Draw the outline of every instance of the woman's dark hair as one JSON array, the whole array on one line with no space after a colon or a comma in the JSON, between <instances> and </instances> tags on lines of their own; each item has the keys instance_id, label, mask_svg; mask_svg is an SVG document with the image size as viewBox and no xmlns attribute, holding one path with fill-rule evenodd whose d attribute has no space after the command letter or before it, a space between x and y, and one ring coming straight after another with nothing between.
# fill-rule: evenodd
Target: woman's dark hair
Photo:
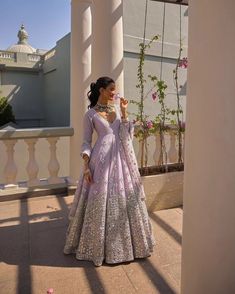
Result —
<instances>
[{"instance_id":1,"label":"woman's dark hair","mask_svg":"<svg viewBox=\"0 0 235 294\"><path fill-rule=\"evenodd\" d=\"M90 102L90 104L88 107L88 108L92 108L96 105L100 94L99 90L102 88L106 89L111 83L115 83L113 79L109 77L101 77L95 82L97 83L91 83L90 87L90 91L87 94L88 98Z\"/></svg>"}]
</instances>

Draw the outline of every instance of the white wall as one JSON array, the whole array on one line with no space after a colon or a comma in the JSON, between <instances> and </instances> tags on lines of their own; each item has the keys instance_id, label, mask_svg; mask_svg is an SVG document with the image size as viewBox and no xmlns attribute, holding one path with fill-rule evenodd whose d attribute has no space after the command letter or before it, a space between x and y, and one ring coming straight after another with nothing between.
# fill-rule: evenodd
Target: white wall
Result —
<instances>
[{"instance_id":1,"label":"white wall","mask_svg":"<svg viewBox=\"0 0 235 294\"><path fill-rule=\"evenodd\" d=\"M63 126L69 126L70 106L70 34L68 34L58 41L54 49L55 51L54 55L50 58L45 60L43 67L43 87L45 110L45 114L46 126L50 127Z\"/></svg>"},{"instance_id":2,"label":"white wall","mask_svg":"<svg viewBox=\"0 0 235 294\"><path fill-rule=\"evenodd\" d=\"M143 40L145 9L145 1L127 0L124 3L124 46L125 56L124 63L125 93L126 98L137 100L139 99L139 93L136 87L137 82L137 76L139 45ZM165 4L165 23L164 46L162 78L168 85L166 102L169 106L174 107L176 103L175 89L173 81L173 69L175 68L179 50L180 30L180 6L172 4ZM147 42L155 35L162 35L163 23L163 14L164 4L160 2L148 1L148 7L146 31L146 36ZM159 41L153 44L150 50L147 51L144 69L145 77L149 74L154 75L160 78L161 44L161 38ZM187 56L187 42L188 20L188 6L181 6L182 28L182 39L183 49L182 56ZM152 119L159 110L159 106L157 102L153 102L150 94L145 102L145 111ZM185 113L186 78L187 70L179 69L179 84L183 86L182 93L182 104ZM147 82L145 89L145 94L151 89L152 85ZM130 104L130 112L136 111L136 107Z\"/></svg>"},{"instance_id":3,"label":"white wall","mask_svg":"<svg viewBox=\"0 0 235 294\"><path fill-rule=\"evenodd\" d=\"M17 124L21 127L38 127L44 125L44 110L42 90L42 78L40 72L21 71L13 70L9 70L1 72L1 80L0 91L1 89L0 97L4 96L7 97L9 102L12 106L13 110L16 120Z\"/></svg>"}]
</instances>

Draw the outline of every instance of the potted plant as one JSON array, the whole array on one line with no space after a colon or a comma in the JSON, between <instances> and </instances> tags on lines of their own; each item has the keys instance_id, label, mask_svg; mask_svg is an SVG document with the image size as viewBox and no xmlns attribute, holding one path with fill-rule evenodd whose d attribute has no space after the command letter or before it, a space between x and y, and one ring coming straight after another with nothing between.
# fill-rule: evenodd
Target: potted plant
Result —
<instances>
[{"instance_id":1,"label":"potted plant","mask_svg":"<svg viewBox=\"0 0 235 294\"><path fill-rule=\"evenodd\" d=\"M139 169L141 174L147 198L147 206L150 211L178 206L182 205L183 175L183 151L182 135L185 130L185 125L181 119L183 112L180 100L178 77L178 69L186 64L186 59L181 59L182 48L180 47L179 55L177 61L176 67L173 72L174 81L176 89L176 93L177 105L176 109L169 108L165 102L167 87L165 81L159 79L154 75L147 75L153 85L147 95L151 92L152 99L156 102L160 104L160 111L153 119L149 119L149 115L145 113L144 102L146 98L145 91L145 85L146 81L144 73L144 63L146 51L159 36L155 36L146 44L140 42L140 51L137 77L138 81L137 87L139 90L140 96L139 101L131 100L130 102L137 106L137 114L134 113L135 135L139 142L140 150L140 165ZM168 164L168 159L165 140L166 136L170 131L176 134L178 142L178 161L172 164ZM148 166L148 139L152 136L159 136L160 141L158 165Z\"/></svg>"}]
</instances>

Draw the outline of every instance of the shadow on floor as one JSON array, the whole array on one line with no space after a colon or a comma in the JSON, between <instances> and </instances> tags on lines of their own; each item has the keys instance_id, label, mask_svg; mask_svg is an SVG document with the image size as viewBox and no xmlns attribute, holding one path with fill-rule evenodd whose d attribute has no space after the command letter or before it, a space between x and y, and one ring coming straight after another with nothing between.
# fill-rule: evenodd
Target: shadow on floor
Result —
<instances>
[{"instance_id":1,"label":"shadow on floor","mask_svg":"<svg viewBox=\"0 0 235 294\"><path fill-rule=\"evenodd\" d=\"M32 280L31 265L55 267L83 268L92 293L105 293L104 286L97 271L92 262L76 260L73 255L63 255L63 249L68 222L67 217L69 208L62 196L57 198L60 205L60 210L44 213L29 215L27 199L21 200L20 205L20 214L19 218L5 219L2 223L8 221L17 220L21 223L18 225L6 226L0 227L0 262L18 266L18 279L17 292L25 294L32 293ZM160 293L169 294L175 293L165 279L148 259L139 259L134 261L138 263ZM166 224L155 215L151 215L152 219L166 230L179 242L181 242L180 238L169 225ZM114 267L119 265L110 265L104 264L105 267Z\"/></svg>"}]
</instances>

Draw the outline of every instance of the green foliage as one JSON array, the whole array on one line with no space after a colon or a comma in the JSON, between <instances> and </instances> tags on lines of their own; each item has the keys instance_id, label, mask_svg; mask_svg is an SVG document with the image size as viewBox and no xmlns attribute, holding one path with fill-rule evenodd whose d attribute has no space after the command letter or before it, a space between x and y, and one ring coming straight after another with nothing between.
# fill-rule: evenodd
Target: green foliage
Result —
<instances>
[{"instance_id":1,"label":"green foliage","mask_svg":"<svg viewBox=\"0 0 235 294\"><path fill-rule=\"evenodd\" d=\"M12 107L8 102L7 98L6 97L2 97L1 99L0 97L0 126L2 126L10 122L14 122L15 124L15 117L13 113Z\"/></svg>"},{"instance_id":2,"label":"green foliage","mask_svg":"<svg viewBox=\"0 0 235 294\"><path fill-rule=\"evenodd\" d=\"M173 110L175 115L176 115L177 135L178 139L178 163L182 163L183 162L182 155L182 131L183 133L185 129L185 125L182 121L183 110L180 101L180 93L179 91L180 87L178 81L178 70L180 66L182 51L183 51L181 41L180 43L180 47L177 61L175 69L173 71L173 78L176 90L176 94L177 108L176 110Z\"/></svg>"},{"instance_id":3,"label":"green foliage","mask_svg":"<svg viewBox=\"0 0 235 294\"><path fill-rule=\"evenodd\" d=\"M149 49L154 41L159 39L159 35L155 35L147 44L143 43L139 43L140 50L139 57L139 61L137 73L137 78L138 82L136 86L139 90L139 100L137 101L133 100L129 101L137 106L137 113L134 113L135 118L134 122L135 126L135 136L141 144L141 167L147 166L148 156L148 145L147 140L149 136L154 135L158 132L160 135L160 148L159 165L165 165L167 170L167 153L165 141L165 134L169 129L169 125L175 125L177 128L177 134L179 145L178 162L182 162L182 133L185 129L185 125L182 121L181 116L182 118L183 110L180 101L180 97L178 81L178 70L181 59L182 46L180 46L179 54L176 67L173 72L173 77L176 89L176 100L177 104L176 109L168 108L165 102L167 88L167 84L163 80L159 80L157 76L153 75L148 75L148 78L153 85L144 97L146 80L144 72L144 65L146 53L146 50ZM144 100L152 91L152 99L160 104L160 112L151 120L149 120L149 116L144 112Z\"/></svg>"},{"instance_id":4,"label":"green foliage","mask_svg":"<svg viewBox=\"0 0 235 294\"><path fill-rule=\"evenodd\" d=\"M138 106L138 114L140 118L140 121L143 121L144 115L144 86L146 82L146 80L144 76L144 64L146 52L146 50L150 48L153 42L159 39L159 35L155 35L147 44L143 43L140 43L139 45L140 49L139 58L139 63L137 73L138 84L135 86L139 89L140 93L140 101L137 103L136 103Z\"/></svg>"}]
</instances>

